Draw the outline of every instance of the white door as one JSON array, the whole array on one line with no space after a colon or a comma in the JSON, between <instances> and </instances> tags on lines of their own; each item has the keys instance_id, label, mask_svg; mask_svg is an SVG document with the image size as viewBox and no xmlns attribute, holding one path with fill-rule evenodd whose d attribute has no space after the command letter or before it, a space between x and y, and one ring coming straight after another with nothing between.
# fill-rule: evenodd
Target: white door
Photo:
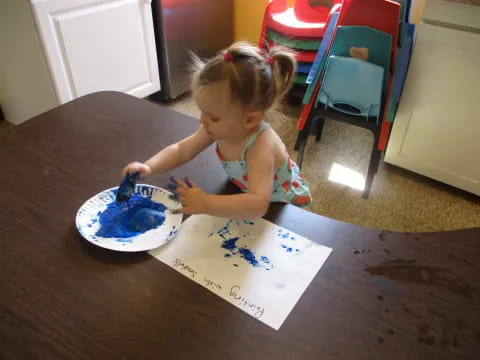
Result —
<instances>
[{"instance_id":1,"label":"white door","mask_svg":"<svg viewBox=\"0 0 480 360\"><path fill-rule=\"evenodd\" d=\"M480 34L427 24L420 24L417 29L416 41L405 85L393 126L385 157L385 161L438 180L473 193L480 196L480 115L479 111L480 89Z\"/></svg>"},{"instance_id":2,"label":"white door","mask_svg":"<svg viewBox=\"0 0 480 360\"><path fill-rule=\"evenodd\" d=\"M43 44L59 103L64 103L80 96L97 91L110 90L120 91L139 97L144 97L160 89L151 7L151 0L31 0L31 5Z\"/></svg>"}]
</instances>

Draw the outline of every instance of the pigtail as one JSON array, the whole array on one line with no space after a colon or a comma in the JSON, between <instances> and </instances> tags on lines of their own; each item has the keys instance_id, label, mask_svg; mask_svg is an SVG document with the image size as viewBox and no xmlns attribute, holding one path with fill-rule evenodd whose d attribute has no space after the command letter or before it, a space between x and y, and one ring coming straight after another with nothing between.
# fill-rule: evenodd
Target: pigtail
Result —
<instances>
[{"instance_id":1,"label":"pigtail","mask_svg":"<svg viewBox=\"0 0 480 360\"><path fill-rule=\"evenodd\" d=\"M275 46L269 50L268 57L271 59L273 90L272 94L273 98L272 104L279 104L292 85L295 73L296 61L294 52L286 48L279 46Z\"/></svg>"},{"instance_id":2,"label":"pigtail","mask_svg":"<svg viewBox=\"0 0 480 360\"><path fill-rule=\"evenodd\" d=\"M199 82L199 78L201 73L205 67L206 63L197 55L192 51L190 49L190 61L188 67L188 71L190 75L190 76L191 91L194 92L197 88L198 90Z\"/></svg>"}]
</instances>

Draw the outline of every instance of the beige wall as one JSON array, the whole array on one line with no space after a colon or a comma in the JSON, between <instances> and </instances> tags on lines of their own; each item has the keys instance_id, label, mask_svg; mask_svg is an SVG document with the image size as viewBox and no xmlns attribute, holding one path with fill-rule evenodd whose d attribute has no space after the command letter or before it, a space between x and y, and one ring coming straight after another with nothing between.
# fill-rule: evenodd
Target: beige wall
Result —
<instances>
[{"instance_id":1,"label":"beige wall","mask_svg":"<svg viewBox=\"0 0 480 360\"><path fill-rule=\"evenodd\" d=\"M425 1L427 0L413 0L411 9L410 14L410 22L416 24L420 22L424 7L425 7Z\"/></svg>"}]
</instances>

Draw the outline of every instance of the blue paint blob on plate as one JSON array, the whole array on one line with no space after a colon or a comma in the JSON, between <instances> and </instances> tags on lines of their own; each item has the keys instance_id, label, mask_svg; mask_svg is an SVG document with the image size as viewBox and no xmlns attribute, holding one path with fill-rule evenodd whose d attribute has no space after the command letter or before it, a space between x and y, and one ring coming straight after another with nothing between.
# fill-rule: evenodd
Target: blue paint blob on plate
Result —
<instances>
[{"instance_id":1,"label":"blue paint blob on plate","mask_svg":"<svg viewBox=\"0 0 480 360\"><path fill-rule=\"evenodd\" d=\"M157 227L161 225L165 220L165 212L147 208L143 208L136 212L130 219L127 224L127 228L132 231L139 232L144 232Z\"/></svg>"},{"instance_id":2,"label":"blue paint blob on plate","mask_svg":"<svg viewBox=\"0 0 480 360\"><path fill-rule=\"evenodd\" d=\"M127 202L118 204L114 202L110 203L104 211L100 212L98 220L101 225L95 235L105 238L127 238L134 237L149 230L153 229L159 226L164 222L166 206L160 203L154 202L150 198L141 196L140 194L134 194Z\"/></svg>"},{"instance_id":3,"label":"blue paint blob on plate","mask_svg":"<svg viewBox=\"0 0 480 360\"><path fill-rule=\"evenodd\" d=\"M133 196L126 202L119 204L115 203L118 188L107 189L90 198L81 206L76 215L75 222L78 230L85 239L98 246L112 250L128 252L151 250L164 244L172 238L178 230L182 220L182 214L178 214L171 211L181 206L179 202L170 198L172 192L149 184L137 184Z\"/></svg>"}]
</instances>

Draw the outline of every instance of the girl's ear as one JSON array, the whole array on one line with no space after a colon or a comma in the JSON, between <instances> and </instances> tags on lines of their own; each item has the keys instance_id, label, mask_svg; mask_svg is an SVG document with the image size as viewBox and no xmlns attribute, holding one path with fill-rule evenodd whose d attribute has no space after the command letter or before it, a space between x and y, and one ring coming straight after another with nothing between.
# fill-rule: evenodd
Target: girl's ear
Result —
<instances>
[{"instance_id":1,"label":"girl's ear","mask_svg":"<svg viewBox=\"0 0 480 360\"><path fill-rule=\"evenodd\" d=\"M263 113L260 111L252 111L248 113L245 120L245 125L247 130L249 130L258 126L261 122L263 117Z\"/></svg>"}]
</instances>

